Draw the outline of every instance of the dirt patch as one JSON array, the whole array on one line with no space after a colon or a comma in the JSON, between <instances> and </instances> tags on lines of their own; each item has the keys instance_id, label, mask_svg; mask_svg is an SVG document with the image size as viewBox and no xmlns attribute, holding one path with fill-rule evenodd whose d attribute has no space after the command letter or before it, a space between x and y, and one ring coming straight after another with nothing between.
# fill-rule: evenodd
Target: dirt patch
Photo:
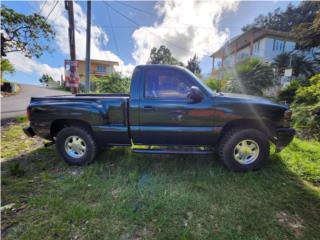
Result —
<instances>
[{"instance_id":1,"label":"dirt patch","mask_svg":"<svg viewBox=\"0 0 320 240\"><path fill-rule=\"evenodd\" d=\"M297 215L291 215L285 212L281 212L283 211L276 213L276 218L279 224L283 227L287 229L289 229L289 231L293 233L296 238L301 237L303 234L304 228L303 224L303 220Z\"/></svg>"}]
</instances>

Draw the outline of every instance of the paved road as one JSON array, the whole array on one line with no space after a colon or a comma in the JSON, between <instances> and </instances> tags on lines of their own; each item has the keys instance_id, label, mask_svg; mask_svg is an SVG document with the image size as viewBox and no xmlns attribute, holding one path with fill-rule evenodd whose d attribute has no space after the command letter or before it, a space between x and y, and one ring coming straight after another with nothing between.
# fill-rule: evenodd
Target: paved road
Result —
<instances>
[{"instance_id":1,"label":"paved road","mask_svg":"<svg viewBox=\"0 0 320 240\"><path fill-rule=\"evenodd\" d=\"M30 97L49 96L59 95L63 95L70 94L67 92L50 89L33 85L21 84L20 85L21 88L19 93L15 95L10 96L1 98L1 120L3 120L20 116L25 114L26 112L26 108L28 105L30 101Z\"/></svg>"}]
</instances>

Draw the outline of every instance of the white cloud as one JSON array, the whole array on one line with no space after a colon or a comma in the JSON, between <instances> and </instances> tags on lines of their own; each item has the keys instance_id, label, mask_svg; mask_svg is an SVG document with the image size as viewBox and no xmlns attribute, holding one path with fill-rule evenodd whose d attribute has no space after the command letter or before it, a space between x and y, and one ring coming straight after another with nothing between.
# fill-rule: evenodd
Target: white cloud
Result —
<instances>
[{"instance_id":1,"label":"white cloud","mask_svg":"<svg viewBox=\"0 0 320 240\"><path fill-rule=\"evenodd\" d=\"M92 24L91 29L91 58L94 59L115 61L119 62L119 66L115 70L120 71L123 75L127 76L131 74L134 66L130 64L126 65L121 58L112 52L107 50L104 50L109 40L108 36L104 30L100 27L96 25ZM68 56L69 54L68 25L69 26L63 1L57 5L57 6L53 15L49 18L48 22L52 24L55 28L56 32L56 40L58 45L62 52ZM74 2L75 33L76 54L77 59L85 59L86 53L86 16L85 12L81 9L80 5ZM56 2L50 2L50 6L48 1L47 5L49 6L42 12L43 17L47 15L55 3Z\"/></svg>"},{"instance_id":2,"label":"white cloud","mask_svg":"<svg viewBox=\"0 0 320 240\"><path fill-rule=\"evenodd\" d=\"M126 65L120 57L110 51L104 50L108 42L108 35L99 26L92 24L91 29L91 58L94 59L115 61L119 62L119 66L115 68L125 76L129 76L132 73L134 66L130 64ZM47 21L52 25L56 33L55 40L59 50L65 55L67 60L69 57L69 48L68 29L69 25L66 11L64 5L64 1L59 1L53 12L51 14ZM60 80L60 76L64 72L64 68L55 68L48 65L40 63L36 60L27 58L21 53L17 53L13 54L8 54L8 58L14 65L17 70L26 73L35 73L38 77L45 73L50 74L56 81ZM79 5L74 1L75 34L76 50L77 59L85 59L86 49L86 15ZM57 1L47 1L45 8L42 9L41 14L42 16L47 17ZM42 2L39 2L38 7L42 7ZM61 65L63 65L63 61L62 59Z\"/></svg>"},{"instance_id":3,"label":"white cloud","mask_svg":"<svg viewBox=\"0 0 320 240\"><path fill-rule=\"evenodd\" d=\"M228 34L227 30L222 32L218 30L218 23L221 18L222 12L236 10L238 5L237 1L230 0L212 1L184 0L170 0L168 1L162 1L157 3L155 8L159 16L163 18L161 23L154 23L153 26L146 27L142 27L134 31L132 36L135 42L135 49L133 53L133 57L137 64L143 64L147 62L150 53L151 47L158 47L165 44L173 53L173 55L181 61L186 62L192 55L196 53L200 59L206 55L210 54L221 46L227 40Z\"/></svg>"},{"instance_id":4,"label":"white cloud","mask_svg":"<svg viewBox=\"0 0 320 240\"><path fill-rule=\"evenodd\" d=\"M8 54L8 58L10 61L14 66L17 71L19 71L27 73L32 73L36 75L36 76L40 78L43 74L48 74L53 77L54 81L60 81L61 77L61 75L64 71L63 67L58 68L54 68L46 64L42 64L32 59L26 57L22 54L18 52L16 52Z\"/></svg>"}]
</instances>

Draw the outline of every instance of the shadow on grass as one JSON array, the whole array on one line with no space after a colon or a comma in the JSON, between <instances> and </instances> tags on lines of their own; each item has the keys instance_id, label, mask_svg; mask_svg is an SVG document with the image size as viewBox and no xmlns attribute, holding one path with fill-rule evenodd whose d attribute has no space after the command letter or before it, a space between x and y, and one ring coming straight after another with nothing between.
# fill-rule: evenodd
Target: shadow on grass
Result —
<instances>
[{"instance_id":1,"label":"shadow on grass","mask_svg":"<svg viewBox=\"0 0 320 240\"><path fill-rule=\"evenodd\" d=\"M116 147L106 152L101 152L94 163L88 166L78 167L68 166L57 156L54 147L38 149L30 153L2 163L2 205L15 203L14 209L4 211L2 215L2 237L15 240L17 236L32 237L47 235L46 239L75 237L78 233L88 239L107 238L133 238L137 236L148 239L152 238L183 239L223 238L244 239L252 238L269 239L316 238L320 233L318 226L320 219L320 209L319 192L306 184L286 167L279 155L274 154L265 168L259 171L244 173L233 173L224 168L219 161L210 156L162 155L154 155L132 154L128 148Z\"/></svg>"}]
</instances>

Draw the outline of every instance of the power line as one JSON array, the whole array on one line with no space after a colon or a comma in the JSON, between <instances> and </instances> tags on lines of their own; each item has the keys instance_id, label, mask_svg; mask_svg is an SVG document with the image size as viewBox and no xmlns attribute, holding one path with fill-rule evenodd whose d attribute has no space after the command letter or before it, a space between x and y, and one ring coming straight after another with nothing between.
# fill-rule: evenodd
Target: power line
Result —
<instances>
[{"instance_id":1,"label":"power line","mask_svg":"<svg viewBox=\"0 0 320 240\"><path fill-rule=\"evenodd\" d=\"M51 14L54 10L59 2L59 0L58 1L57 0L55 4L45 19L45 21L47 21Z\"/></svg>"},{"instance_id":2,"label":"power line","mask_svg":"<svg viewBox=\"0 0 320 240\"><path fill-rule=\"evenodd\" d=\"M179 49L180 49L189 53L195 54L195 53L178 45L163 38L159 36L153 32L146 28L144 29L156 37ZM125 18L132 23L138 27L142 27L141 25L130 18L123 14L119 11L111 6L111 5L104 1L103 2L103 3L110 7L113 10L120 15Z\"/></svg>"},{"instance_id":3,"label":"power line","mask_svg":"<svg viewBox=\"0 0 320 240\"><path fill-rule=\"evenodd\" d=\"M114 30L114 29L111 16L110 12L108 7L107 6L107 11L108 15L111 28L111 33L112 31L113 38L115 45L118 56L119 54L119 50L116 37Z\"/></svg>"},{"instance_id":4,"label":"power line","mask_svg":"<svg viewBox=\"0 0 320 240\"><path fill-rule=\"evenodd\" d=\"M116 2L123 5L135 10L136 10L143 13L154 17L156 15L148 11L132 6L124 2L120 1L114 1ZM211 27L199 26L189 24L177 21L177 23L184 25L186 25L188 27L193 27L205 29L212 30L212 28ZM172 19L177 19L177 17L173 17L167 16L165 17Z\"/></svg>"},{"instance_id":5,"label":"power line","mask_svg":"<svg viewBox=\"0 0 320 240\"><path fill-rule=\"evenodd\" d=\"M48 1L44 1L42 4L42 6L41 6L39 11L38 14L40 15L43 9L47 2Z\"/></svg>"}]
</instances>

